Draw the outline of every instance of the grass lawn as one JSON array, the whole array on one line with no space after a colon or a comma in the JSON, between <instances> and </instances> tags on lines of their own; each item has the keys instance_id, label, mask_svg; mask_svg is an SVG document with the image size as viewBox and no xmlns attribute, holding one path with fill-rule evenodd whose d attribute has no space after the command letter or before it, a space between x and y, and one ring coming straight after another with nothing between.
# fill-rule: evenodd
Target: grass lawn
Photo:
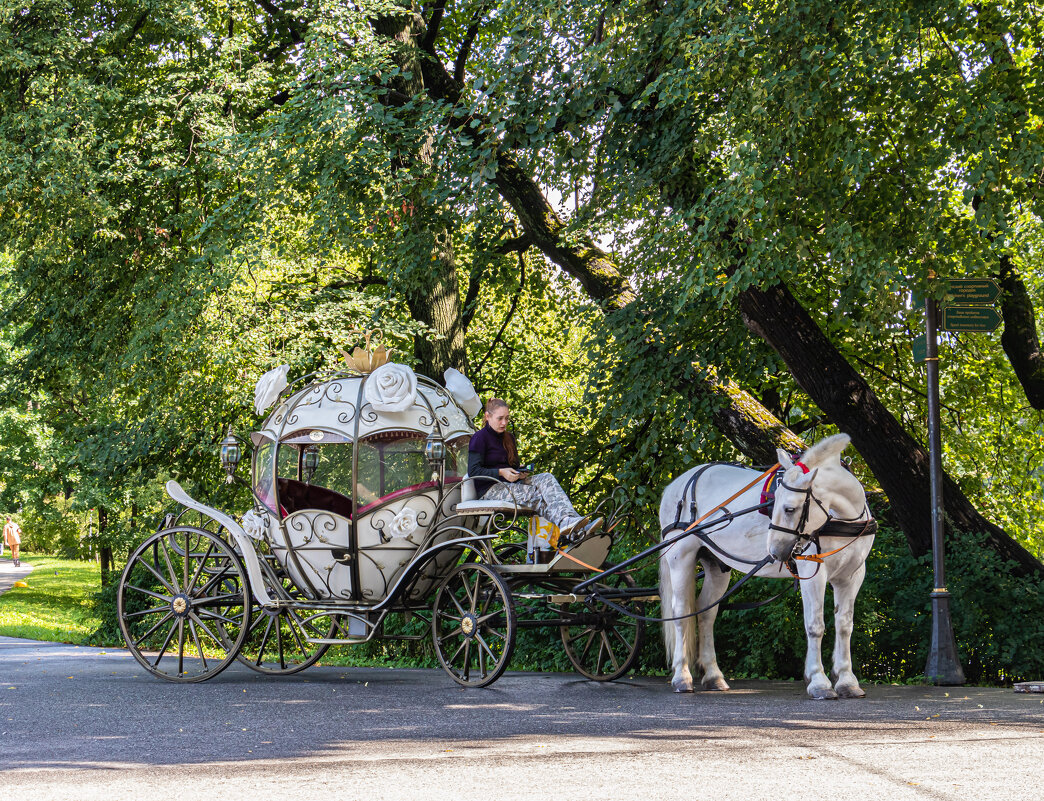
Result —
<instances>
[{"instance_id":1,"label":"grass lawn","mask_svg":"<svg viewBox=\"0 0 1044 801\"><path fill-rule=\"evenodd\" d=\"M93 618L84 603L89 596L100 589L100 572L97 563L22 554L23 563L33 565L34 569L24 580L29 586L24 588L15 587L0 596L0 635L39 640L75 643L83 643L100 624L100 620Z\"/></svg>"}]
</instances>

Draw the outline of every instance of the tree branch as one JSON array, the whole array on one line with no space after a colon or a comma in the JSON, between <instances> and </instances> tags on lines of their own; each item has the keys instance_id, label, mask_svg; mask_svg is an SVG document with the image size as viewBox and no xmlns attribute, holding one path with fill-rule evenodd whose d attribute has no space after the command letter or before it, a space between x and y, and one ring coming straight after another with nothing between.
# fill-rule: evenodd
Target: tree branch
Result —
<instances>
[{"instance_id":1,"label":"tree branch","mask_svg":"<svg viewBox=\"0 0 1044 801\"><path fill-rule=\"evenodd\" d=\"M523 254L519 252L518 257L520 269L519 287L513 297L508 311L497 334L487 350L484 356L475 369L476 376L480 375L483 367L490 356L501 339L506 329L516 310L517 304L525 285L526 270L526 266Z\"/></svg>"},{"instance_id":2,"label":"tree branch","mask_svg":"<svg viewBox=\"0 0 1044 801\"><path fill-rule=\"evenodd\" d=\"M427 20L425 34L420 44L420 48L426 52L434 55L434 44L437 39L442 19L444 15L446 0L436 0L432 10L431 17Z\"/></svg>"}]
</instances>

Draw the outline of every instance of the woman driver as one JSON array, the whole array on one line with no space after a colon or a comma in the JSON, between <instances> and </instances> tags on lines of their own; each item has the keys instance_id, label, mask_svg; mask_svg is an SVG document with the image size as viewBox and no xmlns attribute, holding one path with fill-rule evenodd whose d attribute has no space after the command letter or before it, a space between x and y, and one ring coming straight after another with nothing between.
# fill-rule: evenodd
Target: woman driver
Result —
<instances>
[{"instance_id":1,"label":"woman driver","mask_svg":"<svg viewBox=\"0 0 1044 801\"><path fill-rule=\"evenodd\" d=\"M594 534L604 522L600 518L589 524L589 519L578 514L555 477L549 473L530 475L517 469L520 463L514 436L506 430L510 414L509 406L503 399L493 398L487 402L484 416L485 424L469 441L468 474L474 480L478 497L496 500L509 500L536 510L538 514L558 527L563 537L582 530L587 534ZM498 479L508 483L495 483L481 478Z\"/></svg>"}]
</instances>

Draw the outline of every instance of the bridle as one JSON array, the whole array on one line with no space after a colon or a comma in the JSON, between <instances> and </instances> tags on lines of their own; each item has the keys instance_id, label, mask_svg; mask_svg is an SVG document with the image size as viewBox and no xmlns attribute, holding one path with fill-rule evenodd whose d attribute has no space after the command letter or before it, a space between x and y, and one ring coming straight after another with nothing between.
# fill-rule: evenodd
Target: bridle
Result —
<instances>
[{"instance_id":1,"label":"bridle","mask_svg":"<svg viewBox=\"0 0 1044 801\"><path fill-rule=\"evenodd\" d=\"M795 578L799 578L796 567L796 560L817 562L817 571L824 558L837 553L855 542L856 538L876 533L877 523L866 505L858 517L849 519L834 517L818 498L814 495L811 482L804 488L793 487L785 482L781 476L778 484L792 493L805 495L800 515L796 525L792 528L769 523L769 529L783 532L795 536L796 540L790 554L784 561L788 569ZM840 547L826 553L820 552L819 537L825 534L833 536L852 537L851 541ZM810 533L805 531L808 521L809 514L813 501L826 517L823 524ZM800 467L805 475L810 472L809 468L798 460L793 465ZM814 543L817 553L810 555L803 554Z\"/></svg>"}]
</instances>

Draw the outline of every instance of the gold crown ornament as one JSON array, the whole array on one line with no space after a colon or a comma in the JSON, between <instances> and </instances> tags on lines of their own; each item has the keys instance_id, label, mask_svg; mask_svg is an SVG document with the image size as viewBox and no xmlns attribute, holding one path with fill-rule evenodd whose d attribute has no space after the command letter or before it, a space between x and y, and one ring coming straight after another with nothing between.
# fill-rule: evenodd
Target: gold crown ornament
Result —
<instances>
[{"instance_id":1,"label":"gold crown ornament","mask_svg":"<svg viewBox=\"0 0 1044 801\"><path fill-rule=\"evenodd\" d=\"M360 329L354 329L350 333L364 339L364 346L356 347L350 355L345 349L339 349L346 365L351 369L361 373L369 373L388 362L395 349L386 347L382 344L383 334L379 329L364 330Z\"/></svg>"}]
</instances>

